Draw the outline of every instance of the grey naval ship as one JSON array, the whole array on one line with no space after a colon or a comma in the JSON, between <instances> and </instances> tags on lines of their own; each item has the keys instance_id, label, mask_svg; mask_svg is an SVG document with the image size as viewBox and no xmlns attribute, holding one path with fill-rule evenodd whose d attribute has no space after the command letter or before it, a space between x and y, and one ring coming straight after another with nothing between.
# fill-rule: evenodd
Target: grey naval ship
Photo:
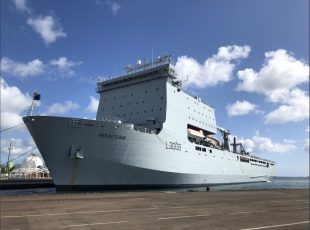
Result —
<instances>
[{"instance_id":1,"label":"grey naval ship","mask_svg":"<svg viewBox=\"0 0 310 230\"><path fill-rule=\"evenodd\" d=\"M205 103L198 97L193 97L182 90L182 82L177 76L170 55L165 55L150 61L127 67L125 75L112 79L98 81L97 88L100 98L96 120L66 117L27 115L23 119L33 138L52 176L57 190L155 188L198 186L269 181L269 177L275 175L276 164L272 161L253 156L244 150L241 143L237 143L235 138L230 142L230 130L217 126L214 109ZM215 137L218 131L223 136L220 140Z\"/></svg>"}]
</instances>

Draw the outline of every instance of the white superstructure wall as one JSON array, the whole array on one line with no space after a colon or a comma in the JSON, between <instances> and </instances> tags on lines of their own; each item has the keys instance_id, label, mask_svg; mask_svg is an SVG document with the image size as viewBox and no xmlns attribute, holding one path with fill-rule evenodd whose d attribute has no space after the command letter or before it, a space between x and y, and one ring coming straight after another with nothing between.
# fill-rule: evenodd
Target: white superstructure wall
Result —
<instances>
[{"instance_id":1,"label":"white superstructure wall","mask_svg":"<svg viewBox=\"0 0 310 230\"><path fill-rule=\"evenodd\" d=\"M97 113L97 120L101 120L107 118L112 117L129 122L135 124L146 124L148 120L155 120L162 124L166 118L166 78L158 78L147 81L141 83L133 84L127 86L115 88L111 90L104 91L100 93L100 101Z\"/></svg>"},{"instance_id":2,"label":"white superstructure wall","mask_svg":"<svg viewBox=\"0 0 310 230\"><path fill-rule=\"evenodd\" d=\"M176 87L167 82L167 109L166 122L164 125L165 129L167 129L171 132L177 134L177 136L182 137L187 140L187 124L191 125L206 131L210 133L215 134L217 130L216 125L216 121L214 111L214 109L202 102L200 98L196 98L189 95L182 91L178 91Z\"/></svg>"}]
</instances>

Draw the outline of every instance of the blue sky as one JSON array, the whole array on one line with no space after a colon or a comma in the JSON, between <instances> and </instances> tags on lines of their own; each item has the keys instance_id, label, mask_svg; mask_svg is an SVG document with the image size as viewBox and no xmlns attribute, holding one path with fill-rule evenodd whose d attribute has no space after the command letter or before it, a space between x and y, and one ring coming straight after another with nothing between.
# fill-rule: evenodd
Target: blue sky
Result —
<instances>
[{"instance_id":1,"label":"blue sky","mask_svg":"<svg viewBox=\"0 0 310 230\"><path fill-rule=\"evenodd\" d=\"M194 96L200 96L202 100L215 108L218 125L228 128L253 154L276 161L278 165L277 175L282 176L309 176L309 0L294 0L246 1L240 0L202 1L147 1L77 0L73 1L49 0L34 1L28 0L1 0L1 130L21 123L21 117L30 105L32 92L38 89L43 96L38 109L40 114L94 118L98 96L95 91L96 79L112 77L123 73L123 67L128 64L134 64L139 59L151 58L152 49L155 57L167 52L173 52L177 71L180 75L189 77L183 89ZM35 146L24 126L1 133L1 163L7 158L7 149L11 138L15 139L13 158Z\"/></svg>"}]
</instances>

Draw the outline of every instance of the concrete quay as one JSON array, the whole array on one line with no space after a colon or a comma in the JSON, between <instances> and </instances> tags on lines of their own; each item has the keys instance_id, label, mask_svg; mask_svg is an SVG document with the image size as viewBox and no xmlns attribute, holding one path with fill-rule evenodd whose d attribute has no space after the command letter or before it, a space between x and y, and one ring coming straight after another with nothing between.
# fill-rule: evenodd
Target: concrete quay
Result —
<instances>
[{"instance_id":1,"label":"concrete quay","mask_svg":"<svg viewBox=\"0 0 310 230\"><path fill-rule=\"evenodd\" d=\"M16 229L133 229L207 229L215 230L222 229L242 230L271 229L309 229L309 189L292 190L281 189L281 190L223 191L197 192L155 191L133 191L111 192L81 193L67 193L20 195L7 195L1 197L1 229L11 230Z\"/></svg>"}]
</instances>

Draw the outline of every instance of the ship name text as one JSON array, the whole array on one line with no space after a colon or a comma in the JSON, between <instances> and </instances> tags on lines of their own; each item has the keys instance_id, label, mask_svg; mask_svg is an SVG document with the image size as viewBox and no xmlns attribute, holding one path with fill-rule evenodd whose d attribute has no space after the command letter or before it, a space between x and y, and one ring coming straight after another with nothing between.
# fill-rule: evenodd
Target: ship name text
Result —
<instances>
[{"instance_id":1,"label":"ship name text","mask_svg":"<svg viewBox=\"0 0 310 230\"><path fill-rule=\"evenodd\" d=\"M105 133L101 133L98 135L104 138L110 139L121 140L125 140L126 138L126 136L118 135L114 135Z\"/></svg>"},{"instance_id":2,"label":"ship name text","mask_svg":"<svg viewBox=\"0 0 310 230\"><path fill-rule=\"evenodd\" d=\"M181 151L181 144L177 143L177 141L173 142L166 142L166 149L176 150Z\"/></svg>"}]
</instances>

